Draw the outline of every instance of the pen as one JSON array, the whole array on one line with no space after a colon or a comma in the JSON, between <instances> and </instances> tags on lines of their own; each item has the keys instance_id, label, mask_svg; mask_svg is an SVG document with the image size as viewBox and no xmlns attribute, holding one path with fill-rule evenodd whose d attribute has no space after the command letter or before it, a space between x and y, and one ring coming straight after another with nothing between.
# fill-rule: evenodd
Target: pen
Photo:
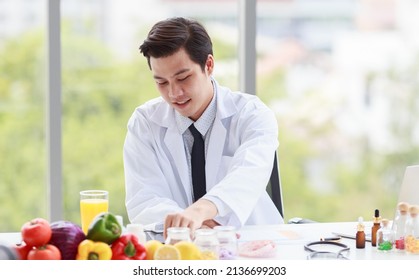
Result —
<instances>
[{"instance_id":1,"label":"pen","mask_svg":"<svg viewBox=\"0 0 419 280\"><path fill-rule=\"evenodd\" d=\"M338 241L342 238L339 236L333 236L335 237L330 237L320 238L320 241Z\"/></svg>"},{"instance_id":2,"label":"pen","mask_svg":"<svg viewBox=\"0 0 419 280\"><path fill-rule=\"evenodd\" d=\"M333 233L336 234L341 238L353 239L357 239L355 237L355 235L346 234L340 233ZM371 239L369 235L367 235L366 240L366 242L371 242Z\"/></svg>"}]
</instances>

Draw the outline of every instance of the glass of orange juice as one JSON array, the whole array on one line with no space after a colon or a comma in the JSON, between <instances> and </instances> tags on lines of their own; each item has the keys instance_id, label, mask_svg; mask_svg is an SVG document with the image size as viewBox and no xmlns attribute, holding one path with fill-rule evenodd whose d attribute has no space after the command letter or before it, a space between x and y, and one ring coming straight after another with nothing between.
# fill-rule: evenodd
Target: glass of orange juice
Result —
<instances>
[{"instance_id":1,"label":"glass of orange juice","mask_svg":"<svg viewBox=\"0 0 419 280\"><path fill-rule=\"evenodd\" d=\"M97 215L103 212L108 212L109 204L108 195L108 191L104 190L85 190L80 192L80 210L82 229L85 234L87 234L88 230L90 224Z\"/></svg>"}]
</instances>

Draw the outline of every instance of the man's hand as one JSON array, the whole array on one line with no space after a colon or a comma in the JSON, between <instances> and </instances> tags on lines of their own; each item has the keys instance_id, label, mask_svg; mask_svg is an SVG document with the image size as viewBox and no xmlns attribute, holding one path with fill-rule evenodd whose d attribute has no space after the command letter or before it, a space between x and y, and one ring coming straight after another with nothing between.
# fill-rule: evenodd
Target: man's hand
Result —
<instances>
[{"instance_id":1,"label":"man's hand","mask_svg":"<svg viewBox=\"0 0 419 280\"><path fill-rule=\"evenodd\" d=\"M212 220L217 214L217 208L210 200L200 199L180 213L168 214L166 217L164 225L164 238L167 239L167 229L170 227L186 227L190 228L192 234L197 229L203 226L203 225L212 227L217 224Z\"/></svg>"},{"instance_id":2,"label":"man's hand","mask_svg":"<svg viewBox=\"0 0 419 280\"><path fill-rule=\"evenodd\" d=\"M212 219L208 219L210 220L205 220L202 225L201 227L204 228L214 228L216 226L221 225Z\"/></svg>"}]
</instances>

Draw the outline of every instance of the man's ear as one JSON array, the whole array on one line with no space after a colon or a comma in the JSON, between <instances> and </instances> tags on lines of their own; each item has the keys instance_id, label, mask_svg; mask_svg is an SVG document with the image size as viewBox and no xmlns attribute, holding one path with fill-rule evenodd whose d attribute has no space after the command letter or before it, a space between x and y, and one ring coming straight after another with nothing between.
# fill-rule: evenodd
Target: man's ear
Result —
<instances>
[{"instance_id":1,"label":"man's ear","mask_svg":"<svg viewBox=\"0 0 419 280\"><path fill-rule=\"evenodd\" d=\"M214 57L210 54L209 54L206 61L205 69L210 76L213 72L214 66Z\"/></svg>"}]
</instances>

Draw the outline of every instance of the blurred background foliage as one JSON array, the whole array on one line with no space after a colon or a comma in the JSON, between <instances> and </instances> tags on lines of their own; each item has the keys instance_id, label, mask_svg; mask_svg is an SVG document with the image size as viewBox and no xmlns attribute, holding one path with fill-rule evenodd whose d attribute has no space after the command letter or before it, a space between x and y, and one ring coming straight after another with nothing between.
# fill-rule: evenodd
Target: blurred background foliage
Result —
<instances>
[{"instance_id":1,"label":"blurred background foliage","mask_svg":"<svg viewBox=\"0 0 419 280\"><path fill-rule=\"evenodd\" d=\"M306 114L278 114L279 134L279 161L285 208L285 220L297 216L324 222L333 221L356 221L358 216L364 216L367 221L372 217L375 208L380 208L383 217L393 218L398 193L405 167L418 161L419 147L411 141L416 122L407 120L416 119L419 103L419 83L416 77L419 70L418 60L403 72L390 70L384 73L371 73L371 85L384 78L392 84L385 93L393 97L396 113L390 116L391 124L389 128L395 148L379 155L372 151L366 138L360 137L350 139L342 136L337 129L333 114L326 115L320 122L316 122L329 100L316 91L310 92L294 102L283 104L287 94L284 83L285 69L278 68L268 74L258 77L258 96L271 107L288 106L291 111L306 111ZM110 191L110 211L123 216L125 223L129 222L126 215L122 151L128 119L138 105L158 95L145 60L139 52L132 53L132 59L123 61L116 59L111 51L94 38L69 32L64 23L62 30L62 104L63 114L62 123L64 210L64 219L79 222L79 190L98 188ZM45 125L45 38L41 31L31 31L6 41L0 48L0 136L1 167L0 172L0 203L5 211L0 211L0 231L18 231L24 222L38 216L44 217L47 211ZM324 177L330 187L326 190L319 190L310 178L308 165L314 165L319 158L327 158L329 164L321 169L319 176ZM214 46L217 61L231 61L237 59L235 47L215 37ZM404 87L402 98L391 89ZM225 78L215 76L223 83ZM344 104L338 104L337 108L344 108Z\"/></svg>"}]
</instances>

